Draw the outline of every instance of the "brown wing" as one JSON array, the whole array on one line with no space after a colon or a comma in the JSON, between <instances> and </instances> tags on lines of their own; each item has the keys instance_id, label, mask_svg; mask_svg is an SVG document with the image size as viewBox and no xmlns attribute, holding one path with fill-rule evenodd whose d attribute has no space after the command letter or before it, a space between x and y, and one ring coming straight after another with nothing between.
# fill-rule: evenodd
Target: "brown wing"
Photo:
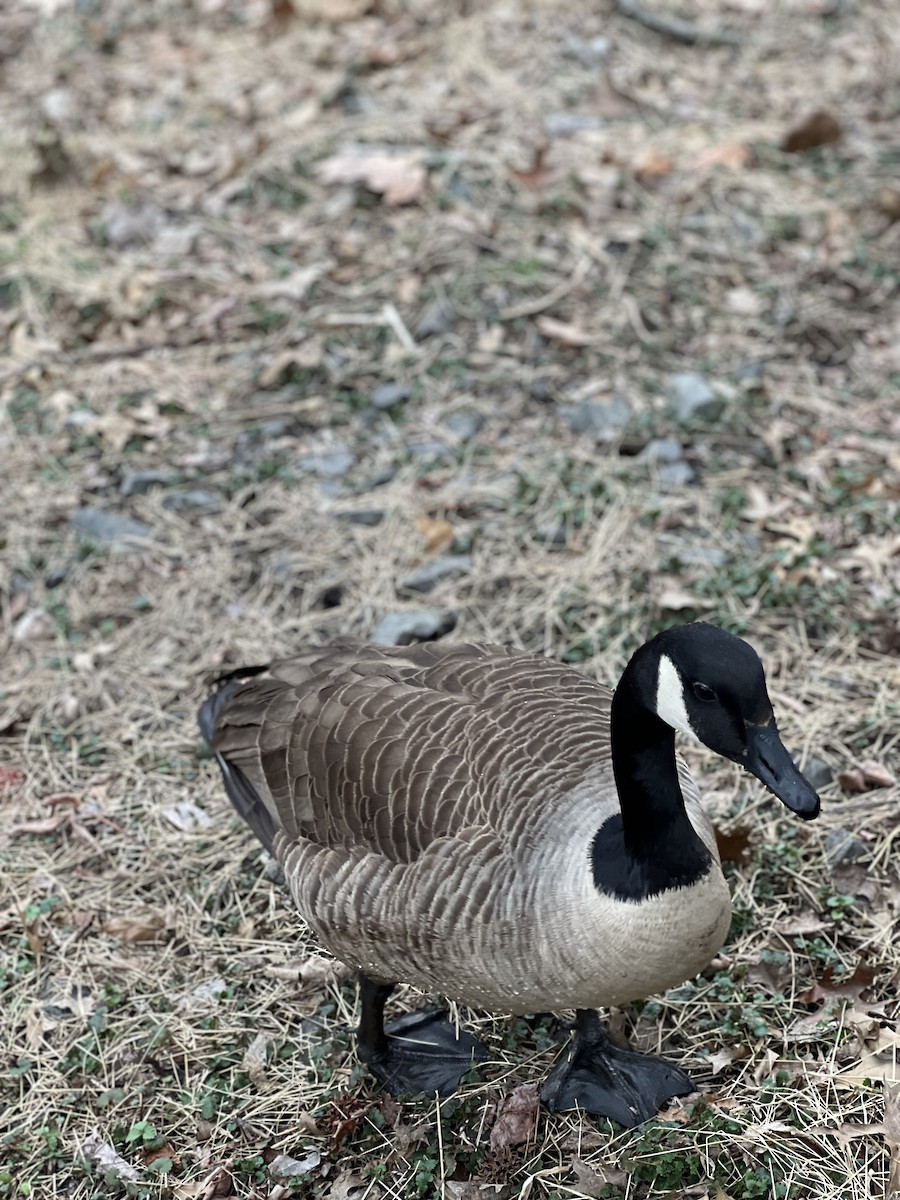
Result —
<instances>
[{"instance_id":1,"label":"brown wing","mask_svg":"<svg viewBox=\"0 0 900 1200\"><path fill-rule=\"evenodd\" d=\"M556 790L569 790L599 758L608 756L609 691L560 663L495 646L432 643L410 648L377 647L347 640L271 664L263 673L227 683L214 716L213 749L258 795L273 820L291 838L301 837L326 847L375 851L393 862L410 862L437 840L483 826L514 840L527 836L529 816L540 815L529 801L538 791L549 804Z\"/></svg>"}]
</instances>

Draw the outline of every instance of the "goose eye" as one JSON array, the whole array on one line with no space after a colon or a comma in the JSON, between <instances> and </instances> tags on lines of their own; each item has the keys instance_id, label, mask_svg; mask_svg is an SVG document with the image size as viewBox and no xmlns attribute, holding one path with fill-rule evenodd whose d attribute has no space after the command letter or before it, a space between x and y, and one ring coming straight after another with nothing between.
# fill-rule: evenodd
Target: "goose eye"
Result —
<instances>
[{"instance_id":1,"label":"goose eye","mask_svg":"<svg viewBox=\"0 0 900 1200\"><path fill-rule=\"evenodd\" d=\"M703 702L712 702L717 700L717 696L714 690L707 685L699 681L692 684L692 689L694 694L697 699Z\"/></svg>"}]
</instances>

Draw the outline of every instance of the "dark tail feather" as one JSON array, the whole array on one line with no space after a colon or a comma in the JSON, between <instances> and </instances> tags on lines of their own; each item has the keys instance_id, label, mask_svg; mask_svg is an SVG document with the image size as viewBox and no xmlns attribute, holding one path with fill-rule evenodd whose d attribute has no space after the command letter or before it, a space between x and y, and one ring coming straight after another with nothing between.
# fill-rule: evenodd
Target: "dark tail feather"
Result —
<instances>
[{"instance_id":1,"label":"dark tail feather","mask_svg":"<svg viewBox=\"0 0 900 1200\"><path fill-rule=\"evenodd\" d=\"M198 722L202 736L214 754L221 771L226 793L234 809L250 828L268 851L272 852L276 829L271 816L253 786L241 770L215 751L214 742L219 716L246 677L261 673L266 667L244 668L226 677L219 688L206 699L198 713Z\"/></svg>"}]
</instances>

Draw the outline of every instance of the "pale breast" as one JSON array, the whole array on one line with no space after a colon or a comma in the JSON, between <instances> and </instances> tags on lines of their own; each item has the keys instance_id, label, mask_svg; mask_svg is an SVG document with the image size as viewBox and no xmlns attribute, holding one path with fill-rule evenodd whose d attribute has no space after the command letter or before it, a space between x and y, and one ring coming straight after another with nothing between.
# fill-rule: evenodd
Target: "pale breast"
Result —
<instances>
[{"instance_id":1,"label":"pale breast","mask_svg":"<svg viewBox=\"0 0 900 1200\"><path fill-rule=\"evenodd\" d=\"M715 855L709 873L691 887L667 890L639 903L609 897L595 887L590 866L590 847L597 828L617 806L606 768L598 768L529 828L528 846L506 844L490 829L474 828L435 844L413 864L392 864L376 854L327 849L303 840L278 839L275 850L284 863L297 906L324 945L342 960L376 978L409 983L477 1007L516 1013L618 1004L654 994L693 976L712 959L726 936L730 918L730 896L719 866L712 831L687 772L680 766L683 790L694 827Z\"/></svg>"}]
</instances>

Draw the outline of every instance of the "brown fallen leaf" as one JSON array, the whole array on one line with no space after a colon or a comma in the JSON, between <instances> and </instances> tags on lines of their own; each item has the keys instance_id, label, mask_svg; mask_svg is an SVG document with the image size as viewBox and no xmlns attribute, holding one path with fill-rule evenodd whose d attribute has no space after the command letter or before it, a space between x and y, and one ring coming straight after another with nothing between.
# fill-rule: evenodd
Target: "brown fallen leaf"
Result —
<instances>
[{"instance_id":1,"label":"brown fallen leaf","mask_svg":"<svg viewBox=\"0 0 900 1200\"><path fill-rule=\"evenodd\" d=\"M900 1195L900 1085L885 1087L885 1127L884 1136L890 1155L890 1170L888 1184L888 1195Z\"/></svg>"},{"instance_id":2,"label":"brown fallen leaf","mask_svg":"<svg viewBox=\"0 0 900 1200\"><path fill-rule=\"evenodd\" d=\"M736 1050L730 1047L723 1047L708 1057L708 1061L713 1075L717 1074L732 1063L736 1057Z\"/></svg>"},{"instance_id":3,"label":"brown fallen leaf","mask_svg":"<svg viewBox=\"0 0 900 1200\"><path fill-rule=\"evenodd\" d=\"M844 998L856 1000L862 998L862 993L870 987L876 975L876 970L861 962L857 966L852 975L835 977L831 966L826 967L822 975L808 990L798 997L801 1003L812 1004L824 999Z\"/></svg>"},{"instance_id":4,"label":"brown fallen leaf","mask_svg":"<svg viewBox=\"0 0 900 1200\"><path fill-rule=\"evenodd\" d=\"M879 190L877 200L878 208L893 222L900 220L900 189L885 187Z\"/></svg>"},{"instance_id":5,"label":"brown fallen leaf","mask_svg":"<svg viewBox=\"0 0 900 1200\"><path fill-rule=\"evenodd\" d=\"M626 1172L602 1162L587 1163L576 1155L573 1159L571 1168L576 1180L578 1190L581 1194L591 1197L600 1197L607 1194L607 1189L611 1187L620 1187L627 1182L628 1176Z\"/></svg>"},{"instance_id":6,"label":"brown fallen leaf","mask_svg":"<svg viewBox=\"0 0 900 1200\"><path fill-rule=\"evenodd\" d=\"M526 187L535 190L544 189L558 178L559 170L545 165L545 156L548 148L545 142L536 146L534 150L531 165L523 170L510 167L510 174Z\"/></svg>"},{"instance_id":7,"label":"brown fallen leaf","mask_svg":"<svg viewBox=\"0 0 900 1200\"><path fill-rule=\"evenodd\" d=\"M395 153L371 148L361 147L343 151L327 159L318 166L318 174L326 184L351 184L360 183L382 196L387 205L402 205L412 203L423 195L427 181L427 172L421 152Z\"/></svg>"},{"instance_id":8,"label":"brown fallen leaf","mask_svg":"<svg viewBox=\"0 0 900 1200\"><path fill-rule=\"evenodd\" d=\"M885 1028L881 1029L876 1042L865 1050L858 1065L841 1072L833 1077L835 1084L853 1087L864 1086L867 1079L873 1082L882 1081L887 1086L900 1084L900 1033Z\"/></svg>"},{"instance_id":9,"label":"brown fallen leaf","mask_svg":"<svg viewBox=\"0 0 900 1200\"><path fill-rule=\"evenodd\" d=\"M492 1150L496 1152L527 1141L533 1135L539 1100L538 1087L534 1084L523 1084L498 1102L495 1121L490 1133L490 1145Z\"/></svg>"},{"instance_id":10,"label":"brown fallen leaf","mask_svg":"<svg viewBox=\"0 0 900 1200\"><path fill-rule=\"evenodd\" d=\"M24 781L25 777L23 772L17 768L0 767L0 791L8 789L18 788Z\"/></svg>"},{"instance_id":11,"label":"brown fallen leaf","mask_svg":"<svg viewBox=\"0 0 900 1200\"><path fill-rule=\"evenodd\" d=\"M874 760L866 760L859 765L865 783L869 789L892 787L897 782L896 778L886 767Z\"/></svg>"},{"instance_id":12,"label":"brown fallen leaf","mask_svg":"<svg viewBox=\"0 0 900 1200\"><path fill-rule=\"evenodd\" d=\"M843 135L843 129L839 120L831 113L825 110L817 110L804 118L789 130L781 144L781 150L790 153L796 153L834 143L840 140Z\"/></svg>"},{"instance_id":13,"label":"brown fallen leaf","mask_svg":"<svg viewBox=\"0 0 900 1200\"><path fill-rule=\"evenodd\" d=\"M729 862L738 864L746 862L750 856L750 842L752 830L750 826L743 826L739 825L728 831L715 827L716 842L720 857L723 862Z\"/></svg>"},{"instance_id":14,"label":"brown fallen leaf","mask_svg":"<svg viewBox=\"0 0 900 1200\"><path fill-rule=\"evenodd\" d=\"M122 915L109 917L101 927L102 931L126 944L130 944L156 941L167 925L167 921L165 916L148 907L141 907Z\"/></svg>"},{"instance_id":15,"label":"brown fallen leaf","mask_svg":"<svg viewBox=\"0 0 900 1200\"><path fill-rule=\"evenodd\" d=\"M646 185L653 185L671 173L674 167L674 161L667 156L655 151L650 150L642 154L633 164L633 171L635 178Z\"/></svg>"},{"instance_id":16,"label":"brown fallen leaf","mask_svg":"<svg viewBox=\"0 0 900 1200\"><path fill-rule=\"evenodd\" d=\"M434 553L444 549L453 542L455 535L453 527L449 521L444 518L434 518L427 515L417 517L415 523L418 530L425 542L426 553Z\"/></svg>"},{"instance_id":17,"label":"brown fallen leaf","mask_svg":"<svg viewBox=\"0 0 900 1200\"><path fill-rule=\"evenodd\" d=\"M702 170L719 166L725 167L733 171L745 169L750 163L752 158L751 149L744 143L724 143L710 147L698 155L693 164L695 170Z\"/></svg>"},{"instance_id":18,"label":"brown fallen leaf","mask_svg":"<svg viewBox=\"0 0 900 1200\"><path fill-rule=\"evenodd\" d=\"M775 931L784 936L806 936L821 932L828 928L828 924L810 910L801 910L791 916L775 923Z\"/></svg>"},{"instance_id":19,"label":"brown fallen leaf","mask_svg":"<svg viewBox=\"0 0 900 1200\"><path fill-rule=\"evenodd\" d=\"M660 609L667 611L680 611L686 609L702 610L713 606L714 602L706 598L699 597L678 586L664 588L657 598L657 604Z\"/></svg>"},{"instance_id":20,"label":"brown fallen leaf","mask_svg":"<svg viewBox=\"0 0 900 1200\"><path fill-rule=\"evenodd\" d=\"M267 1059L268 1041L266 1034L260 1031L254 1037L245 1050L242 1061L242 1068L249 1076L255 1087L264 1089L268 1084L268 1079L265 1068Z\"/></svg>"}]
</instances>

